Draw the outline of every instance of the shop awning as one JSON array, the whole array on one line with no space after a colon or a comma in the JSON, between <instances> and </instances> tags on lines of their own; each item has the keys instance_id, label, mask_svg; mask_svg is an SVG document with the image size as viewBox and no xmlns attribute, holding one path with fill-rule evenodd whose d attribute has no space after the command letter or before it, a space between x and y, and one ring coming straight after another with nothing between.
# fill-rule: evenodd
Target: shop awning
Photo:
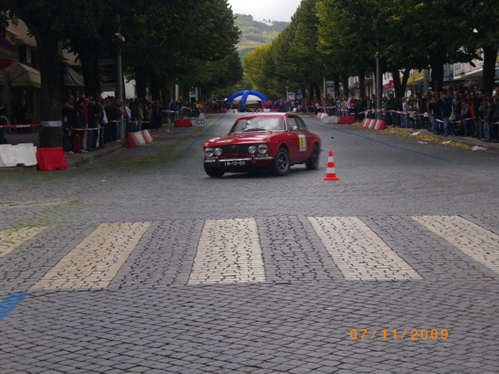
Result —
<instances>
[{"instance_id":1,"label":"shop awning","mask_svg":"<svg viewBox=\"0 0 499 374\"><path fill-rule=\"evenodd\" d=\"M82 75L73 69L69 67L68 66L67 74L64 75L64 86L71 87L84 87L84 80Z\"/></svg>"},{"instance_id":2,"label":"shop awning","mask_svg":"<svg viewBox=\"0 0 499 374\"><path fill-rule=\"evenodd\" d=\"M14 87L32 87L41 88L41 79L39 71L31 67L17 62L13 62L11 69L11 85Z\"/></svg>"}]
</instances>

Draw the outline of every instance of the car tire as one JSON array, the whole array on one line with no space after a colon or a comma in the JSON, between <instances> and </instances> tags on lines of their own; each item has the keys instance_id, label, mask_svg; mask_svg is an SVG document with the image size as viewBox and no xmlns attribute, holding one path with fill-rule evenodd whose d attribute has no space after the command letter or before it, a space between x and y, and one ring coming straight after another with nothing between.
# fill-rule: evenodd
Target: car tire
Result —
<instances>
[{"instance_id":1,"label":"car tire","mask_svg":"<svg viewBox=\"0 0 499 374\"><path fill-rule=\"evenodd\" d=\"M307 160L306 165L307 169L310 170L315 170L318 168L319 162L319 149L317 145L318 144L315 144L312 153L309 159Z\"/></svg>"},{"instance_id":2,"label":"car tire","mask_svg":"<svg viewBox=\"0 0 499 374\"><path fill-rule=\"evenodd\" d=\"M279 148L271 165L271 171L273 175L278 176L284 176L288 174L291 166L290 161L289 154L286 148Z\"/></svg>"},{"instance_id":3,"label":"car tire","mask_svg":"<svg viewBox=\"0 0 499 374\"><path fill-rule=\"evenodd\" d=\"M210 165L205 163L204 165L204 169L207 175L214 178L218 178L222 177L225 173L225 171L220 169L215 168Z\"/></svg>"}]
</instances>

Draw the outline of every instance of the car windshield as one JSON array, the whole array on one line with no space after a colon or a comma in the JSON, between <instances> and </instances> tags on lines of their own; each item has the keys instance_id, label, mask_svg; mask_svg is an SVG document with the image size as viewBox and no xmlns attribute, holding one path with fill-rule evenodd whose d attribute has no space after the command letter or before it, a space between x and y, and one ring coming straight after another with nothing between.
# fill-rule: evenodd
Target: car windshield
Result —
<instances>
[{"instance_id":1,"label":"car windshield","mask_svg":"<svg viewBox=\"0 0 499 374\"><path fill-rule=\"evenodd\" d=\"M246 119L242 119L236 122L232 128L230 134L243 132L266 131L274 131L285 130L285 126L284 119L280 117L254 117Z\"/></svg>"}]
</instances>

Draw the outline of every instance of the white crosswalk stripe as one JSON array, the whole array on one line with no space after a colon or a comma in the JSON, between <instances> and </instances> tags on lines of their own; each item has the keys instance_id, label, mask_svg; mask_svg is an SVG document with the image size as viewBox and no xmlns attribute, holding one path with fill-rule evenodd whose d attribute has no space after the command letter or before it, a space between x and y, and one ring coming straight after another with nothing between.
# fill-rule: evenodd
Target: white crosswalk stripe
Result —
<instances>
[{"instance_id":1,"label":"white crosswalk stripe","mask_svg":"<svg viewBox=\"0 0 499 374\"><path fill-rule=\"evenodd\" d=\"M183 263L182 279L180 284L198 285L217 284L271 282L282 279L307 279L304 275L313 270L308 263L300 263L305 257L289 257L294 252L285 250L281 246L293 244L293 240L270 242L259 235L259 228L255 218L241 219L205 220L199 237L189 237L197 243L196 250L190 246L186 250L188 261ZM318 238L327 252L322 249L318 262L319 266L337 267L335 277L342 276L347 281L420 280L428 268L423 260L416 264L417 255L393 249L365 223L358 217L332 217L306 217L314 230L310 232L312 242ZM128 268L123 266L151 226L151 222L132 223L104 223L84 238L42 277L31 286L30 290L71 289L99 289L108 287L114 279L119 286L124 278L117 275L121 268L124 275L128 273ZM468 256L462 256L464 277L470 276L466 269L475 269L475 261L499 275L499 236L459 216L412 216L413 220L419 223L426 229L434 233ZM14 230L0 230L0 259L41 233L48 227L28 227ZM147 274L163 274L167 261ZM170 275L180 265L168 263ZM149 243L140 251L158 250ZM308 250L299 243L292 251ZM271 227L261 227L260 230L278 230ZM148 268L150 260L145 257L144 262ZM438 267L428 272L434 271L442 273ZM143 268L137 266L133 262L135 270ZM276 275L276 268L283 270ZM273 261L275 255L279 261ZM265 246L263 251L261 239Z\"/></svg>"},{"instance_id":2,"label":"white crosswalk stripe","mask_svg":"<svg viewBox=\"0 0 499 374\"><path fill-rule=\"evenodd\" d=\"M4 257L15 249L19 247L39 234L49 227L47 226L42 226L38 227L25 227L17 229L5 230L0 231L0 258Z\"/></svg>"},{"instance_id":3,"label":"white crosswalk stripe","mask_svg":"<svg viewBox=\"0 0 499 374\"><path fill-rule=\"evenodd\" d=\"M252 219L207 220L202 231L197 252L189 279L189 284L204 284L250 282L264 282L266 278L256 221Z\"/></svg>"},{"instance_id":4,"label":"white crosswalk stripe","mask_svg":"<svg viewBox=\"0 0 499 374\"><path fill-rule=\"evenodd\" d=\"M108 286L127 259L151 224L149 221L139 223L103 223L63 258L41 279L32 286L30 290L65 289L85 289L104 288Z\"/></svg>"},{"instance_id":5,"label":"white crosswalk stripe","mask_svg":"<svg viewBox=\"0 0 499 374\"><path fill-rule=\"evenodd\" d=\"M476 261L482 264L497 274L499 274L499 235L493 233L459 216L412 216L413 219L451 244Z\"/></svg>"},{"instance_id":6,"label":"white crosswalk stripe","mask_svg":"<svg viewBox=\"0 0 499 374\"><path fill-rule=\"evenodd\" d=\"M364 223L358 217L307 217L314 229L346 280L409 280L422 279L420 275L405 261L387 245Z\"/></svg>"}]
</instances>

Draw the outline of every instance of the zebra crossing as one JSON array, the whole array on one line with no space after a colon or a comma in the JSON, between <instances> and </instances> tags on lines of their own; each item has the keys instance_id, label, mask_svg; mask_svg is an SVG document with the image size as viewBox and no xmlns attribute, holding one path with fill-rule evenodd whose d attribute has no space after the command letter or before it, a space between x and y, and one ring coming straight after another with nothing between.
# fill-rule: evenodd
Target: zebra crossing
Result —
<instances>
[{"instance_id":1,"label":"zebra crossing","mask_svg":"<svg viewBox=\"0 0 499 374\"><path fill-rule=\"evenodd\" d=\"M18 229L0 230L0 258L5 256L14 250L35 237L49 227L47 226L43 226L41 227L26 227Z\"/></svg>"},{"instance_id":2,"label":"zebra crossing","mask_svg":"<svg viewBox=\"0 0 499 374\"><path fill-rule=\"evenodd\" d=\"M271 256L283 246L293 246L300 238L264 240L264 230L281 230L277 228L262 227L265 221L252 218L236 219L206 220L202 222L201 230L192 235L192 256L186 256L188 263L188 272L183 279L184 286L272 282L273 267L285 266L288 272L316 271L317 266L334 267L343 281L413 281L424 280L427 276L421 272L423 261L406 255L397 248L392 248L387 240L360 217L331 217L305 217L306 235L311 237L310 246L323 246L319 252L320 261L313 262L313 266L300 266L299 261L307 261L306 256L296 261L292 251L282 251L285 261L271 261ZM145 271L147 276L167 271L159 261L151 261L143 269L132 261L133 253L142 245L140 256L135 255L135 261L151 252L175 251L175 242L168 248L145 242L147 237L164 235L153 222L123 222L119 223L102 223L82 239L30 285L28 291L92 289L105 289L123 273L134 271L134 276ZM466 262L461 267L482 267L493 275L499 275L499 235L460 216L414 216L408 218L427 236L435 235L447 244L449 250L460 252ZM0 261L16 254L17 249L29 250L30 243L37 241L38 237L48 226L0 230ZM301 243L292 250L304 252L312 250ZM164 243L168 238L161 238Z\"/></svg>"},{"instance_id":3,"label":"zebra crossing","mask_svg":"<svg viewBox=\"0 0 499 374\"><path fill-rule=\"evenodd\" d=\"M384 242L364 223L358 217L307 217L314 229L346 280L413 280L422 278L415 270Z\"/></svg>"}]
</instances>

